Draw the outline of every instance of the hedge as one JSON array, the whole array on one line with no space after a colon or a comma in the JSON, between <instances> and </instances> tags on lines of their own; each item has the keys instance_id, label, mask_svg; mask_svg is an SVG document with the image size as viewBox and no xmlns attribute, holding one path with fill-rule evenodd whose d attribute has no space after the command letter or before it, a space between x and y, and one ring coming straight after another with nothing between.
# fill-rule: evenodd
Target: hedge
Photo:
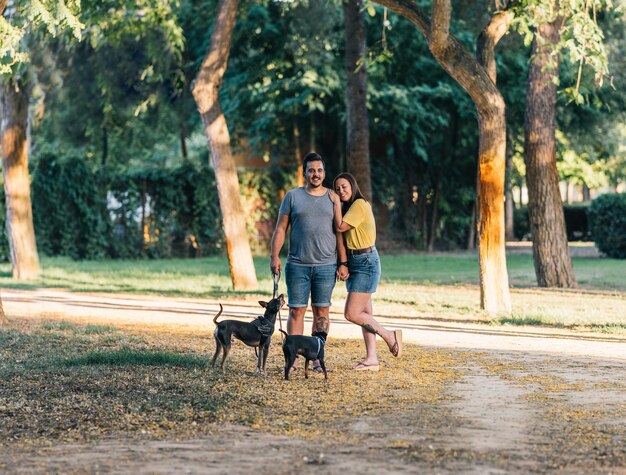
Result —
<instances>
[{"instance_id":1,"label":"hedge","mask_svg":"<svg viewBox=\"0 0 626 475\"><path fill-rule=\"evenodd\" d=\"M589 228L587 216L587 212L589 204L584 203L572 205L563 205L567 236L568 241L587 241L592 240L591 234ZM528 212L528 208L526 206L515 209L514 214L514 233L516 238L521 240L526 239L530 239L530 228Z\"/></svg>"},{"instance_id":2,"label":"hedge","mask_svg":"<svg viewBox=\"0 0 626 475\"><path fill-rule=\"evenodd\" d=\"M610 257L622 259L626 257L626 193L619 194L609 194L601 195L593 200L589 208L589 220L591 232L594 241L599 251Z\"/></svg>"}]
</instances>

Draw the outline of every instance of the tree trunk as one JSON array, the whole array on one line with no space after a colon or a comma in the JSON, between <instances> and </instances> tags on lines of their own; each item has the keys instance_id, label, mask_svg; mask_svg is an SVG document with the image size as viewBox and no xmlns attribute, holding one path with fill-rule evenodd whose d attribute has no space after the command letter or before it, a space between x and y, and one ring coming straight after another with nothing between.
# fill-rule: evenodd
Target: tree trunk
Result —
<instances>
[{"instance_id":1,"label":"tree trunk","mask_svg":"<svg viewBox=\"0 0 626 475\"><path fill-rule=\"evenodd\" d=\"M506 163L505 188L505 236L507 241L515 241L514 226L514 203L512 190L513 186L512 178L513 166L513 139L509 128L507 128L507 138Z\"/></svg>"},{"instance_id":2,"label":"tree trunk","mask_svg":"<svg viewBox=\"0 0 626 475\"><path fill-rule=\"evenodd\" d=\"M9 321L4 311L2 299L0 294L0 326L6 325L10 322Z\"/></svg>"},{"instance_id":3,"label":"tree trunk","mask_svg":"<svg viewBox=\"0 0 626 475\"><path fill-rule=\"evenodd\" d=\"M226 121L219 100L219 91L227 63L239 0L219 0L216 17L213 27L210 48L192 85L192 92L199 111L207 138L215 174L229 261L231 278L235 290L246 290L258 288L255 269L245 225L244 216L241 204L238 178L230 144L230 138Z\"/></svg>"},{"instance_id":4,"label":"tree trunk","mask_svg":"<svg viewBox=\"0 0 626 475\"><path fill-rule=\"evenodd\" d=\"M511 308L504 235L504 188L506 133L504 101L496 86L495 46L508 29L514 15L508 10L495 13L479 38L476 57L450 33L451 7L450 0L434 0L432 8L432 22L412 0L375 0L375 2L388 7L409 19L427 39L431 53L444 69L472 98L478 113L479 139L478 197L477 222L479 245L479 263L481 298L481 307L490 313L502 311L508 312Z\"/></svg>"},{"instance_id":5,"label":"tree trunk","mask_svg":"<svg viewBox=\"0 0 626 475\"><path fill-rule=\"evenodd\" d=\"M582 200L583 202L587 202L590 201L590 188L585 184L587 183L583 183L582 186Z\"/></svg>"},{"instance_id":6,"label":"tree trunk","mask_svg":"<svg viewBox=\"0 0 626 475\"><path fill-rule=\"evenodd\" d=\"M364 62L359 65L359 61L363 61L367 48L363 4L363 0L344 0L343 5L346 43L345 56L346 88L347 136L346 150L348 169L355 177L361 190L368 199L372 200L372 194L369 149L369 129L367 105L367 71Z\"/></svg>"},{"instance_id":7,"label":"tree trunk","mask_svg":"<svg viewBox=\"0 0 626 475\"><path fill-rule=\"evenodd\" d=\"M470 226L468 234L467 245L467 250L472 251L476 249L476 218L476 201L475 199L472 205L471 216Z\"/></svg>"},{"instance_id":8,"label":"tree trunk","mask_svg":"<svg viewBox=\"0 0 626 475\"><path fill-rule=\"evenodd\" d=\"M558 76L559 58L552 54L560 38L559 29L562 20L558 19L552 23L540 25L532 47L528 81L525 124L525 146L526 180L528 188L529 201L528 205L535 271L538 285L542 287L577 287L569 253L556 161L556 86L552 80Z\"/></svg>"},{"instance_id":9,"label":"tree trunk","mask_svg":"<svg viewBox=\"0 0 626 475\"><path fill-rule=\"evenodd\" d=\"M181 155L185 163L188 159L188 153L186 141L186 133L185 129L182 125L179 130L179 134L181 151Z\"/></svg>"},{"instance_id":10,"label":"tree trunk","mask_svg":"<svg viewBox=\"0 0 626 475\"><path fill-rule=\"evenodd\" d=\"M13 277L17 279L25 280L38 278L40 272L40 267L34 231L30 190L30 181L28 171L28 143L27 132L29 95L27 89L8 81L0 82L0 152L2 156L6 210L6 223Z\"/></svg>"},{"instance_id":11,"label":"tree trunk","mask_svg":"<svg viewBox=\"0 0 626 475\"><path fill-rule=\"evenodd\" d=\"M296 119L294 118L293 128L294 144L294 154L296 166L296 182L298 187L304 186L304 181L302 163L301 149L300 138L300 134Z\"/></svg>"},{"instance_id":12,"label":"tree trunk","mask_svg":"<svg viewBox=\"0 0 626 475\"><path fill-rule=\"evenodd\" d=\"M441 181L439 176L435 184L432 206L431 222L430 224L428 242L427 248L428 252L433 252L435 244L437 231L438 217L438 207L440 196L440 185Z\"/></svg>"}]
</instances>

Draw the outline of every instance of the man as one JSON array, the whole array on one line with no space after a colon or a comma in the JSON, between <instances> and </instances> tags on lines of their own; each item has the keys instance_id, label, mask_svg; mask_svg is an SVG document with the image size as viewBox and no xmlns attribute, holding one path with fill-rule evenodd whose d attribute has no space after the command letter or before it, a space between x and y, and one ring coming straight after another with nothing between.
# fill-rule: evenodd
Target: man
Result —
<instances>
[{"instance_id":1,"label":"man","mask_svg":"<svg viewBox=\"0 0 626 475\"><path fill-rule=\"evenodd\" d=\"M272 237L270 267L273 276L283 270L279 254L285 240L287 228L291 226L288 257L285 269L285 280L287 285L289 313L286 330L289 334L302 335L304 328L304 318L310 295L313 314L312 332L321 331L328 333L329 327L329 310L333 288L337 279L346 280L348 276L347 259L341 233L335 233L333 226L333 204L329 196L329 190L323 186L325 175L325 162L319 154L312 152L305 156L303 162L303 174L307 185L288 191L281 204L275 232ZM313 364L313 370L319 371L319 364L316 360ZM337 256L339 248L339 267Z\"/></svg>"}]
</instances>

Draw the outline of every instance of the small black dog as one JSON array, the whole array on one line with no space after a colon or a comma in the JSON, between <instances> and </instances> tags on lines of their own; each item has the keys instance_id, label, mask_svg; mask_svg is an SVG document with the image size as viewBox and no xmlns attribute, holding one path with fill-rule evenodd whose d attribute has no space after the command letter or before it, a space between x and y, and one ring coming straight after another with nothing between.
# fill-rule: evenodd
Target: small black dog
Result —
<instances>
[{"instance_id":1,"label":"small black dog","mask_svg":"<svg viewBox=\"0 0 626 475\"><path fill-rule=\"evenodd\" d=\"M290 371L298 355L305 357L305 378L308 378L308 367L310 361L318 359L324 374L325 379L328 379L324 359L324 350L327 336L327 332L313 332L311 337L299 335L289 335L281 329L280 331L286 335L283 345L283 351L285 359L285 379L289 380Z\"/></svg>"},{"instance_id":2,"label":"small black dog","mask_svg":"<svg viewBox=\"0 0 626 475\"><path fill-rule=\"evenodd\" d=\"M231 348L232 338L233 336L247 345L253 347L258 348L258 359L257 368L260 373L264 374L272 334L273 334L277 314L285 302L283 293L269 302L259 301L259 304L266 309L264 315L251 322L243 322L235 320L225 320L218 323L217 320L221 314L223 309L221 303L219 313L214 317L213 322L217 325L214 334L216 345L216 350L211 365L213 368L220 352L223 348L223 356L220 367L223 371L226 358Z\"/></svg>"}]
</instances>

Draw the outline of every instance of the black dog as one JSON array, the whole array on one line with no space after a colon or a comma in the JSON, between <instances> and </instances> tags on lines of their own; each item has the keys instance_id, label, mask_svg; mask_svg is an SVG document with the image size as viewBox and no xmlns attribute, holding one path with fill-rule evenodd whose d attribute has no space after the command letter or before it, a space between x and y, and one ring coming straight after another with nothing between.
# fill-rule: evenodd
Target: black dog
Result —
<instances>
[{"instance_id":1,"label":"black dog","mask_svg":"<svg viewBox=\"0 0 626 475\"><path fill-rule=\"evenodd\" d=\"M223 356L220 367L223 371L225 361L231 348L232 338L233 336L247 345L253 347L258 348L258 361L257 368L260 373L264 374L272 334L273 334L277 314L285 302L283 293L269 302L259 301L259 304L266 309L264 315L251 322L243 322L235 320L225 320L217 323L218 318L222 312L222 306L220 303L220 310L212 321L217 325L214 334L216 345L216 350L211 365L213 368L220 352L223 348Z\"/></svg>"},{"instance_id":2,"label":"black dog","mask_svg":"<svg viewBox=\"0 0 626 475\"><path fill-rule=\"evenodd\" d=\"M324 361L324 350L327 336L327 332L313 332L311 337L299 335L289 335L281 329L280 331L286 335L283 345L283 351L285 359L285 379L289 380L290 371L298 355L304 356L305 360L305 378L308 378L308 367L310 361L318 359L324 374L325 379L328 379Z\"/></svg>"}]
</instances>

